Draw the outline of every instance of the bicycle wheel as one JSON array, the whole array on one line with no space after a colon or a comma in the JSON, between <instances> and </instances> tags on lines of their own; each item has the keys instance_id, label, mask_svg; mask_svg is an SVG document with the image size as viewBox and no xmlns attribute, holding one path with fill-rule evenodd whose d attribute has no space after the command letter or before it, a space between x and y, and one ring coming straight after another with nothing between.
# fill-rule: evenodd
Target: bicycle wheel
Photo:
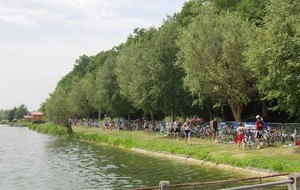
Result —
<instances>
[{"instance_id":1,"label":"bicycle wheel","mask_svg":"<svg viewBox=\"0 0 300 190\"><path fill-rule=\"evenodd\" d=\"M255 139L250 136L249 138L248 136L248 142L247 143L248 145L247 146L252 149L256 149L257 147L257 143Z\"/></svg>"}]
</instances>

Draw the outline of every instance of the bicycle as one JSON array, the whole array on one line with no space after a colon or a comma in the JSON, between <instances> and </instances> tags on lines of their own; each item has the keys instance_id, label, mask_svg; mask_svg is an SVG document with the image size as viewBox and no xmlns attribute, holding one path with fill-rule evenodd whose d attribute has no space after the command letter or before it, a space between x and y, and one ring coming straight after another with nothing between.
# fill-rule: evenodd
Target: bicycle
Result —
<instances>
[{"instance_id":1,"label":"bicycle","mask_svg":"<svg viewBox=\"0 0 300 190\"><path fill-rule=\"evenodd\" d=\"M245 147L247 147L251 149L256 149L258 146L258 144L254 136L253 132L252 132L249 130L248 130L245 135L244 138L245 143Z\"/></svg>"},{"instance_id":2,"label":"bicycle","mask_svg":"<svg viewBox=\"0 0 300 190\"><path fill-rule=\"evenodd\" d=\"M276 146L277 136L277 134L276 129L269 129L268 128L266 137L266 141L268 145L269 146Z\"/></svg>"}]
</instances>

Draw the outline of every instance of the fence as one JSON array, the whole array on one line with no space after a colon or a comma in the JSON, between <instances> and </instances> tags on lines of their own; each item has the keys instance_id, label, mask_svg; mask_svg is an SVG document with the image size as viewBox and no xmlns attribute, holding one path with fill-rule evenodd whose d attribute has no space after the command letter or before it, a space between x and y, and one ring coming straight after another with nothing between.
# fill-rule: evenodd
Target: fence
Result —
<instances>
[{"instance_id":1,"label":"fence","mask_svg":"<svg viewBox=\"0 0 300 190\"><path fill-rule=\"evenodd\" d=\"M147 187L131 189L132 190L152 190L156 189L163 190L168 190L177 188L188 187L186 188L195 187L200 187L216 185L242 181L248 181L259 180L261 184L255 184L253 185L236 187L224 189L222 190L239 190L250 189L266 187L270 187L287 184L287 189L290 190L300 190L300 173L289 174L281 174L258 177L246 178L229 180L217 181L208 182L196 183L181 184L171 185L169 181L160 181L158 186L152 187ZM263 179L282 176L285 176L288 175L287 179L282 181L278 181L267 183L261 183Z\"/></svg>"}]
</instances>

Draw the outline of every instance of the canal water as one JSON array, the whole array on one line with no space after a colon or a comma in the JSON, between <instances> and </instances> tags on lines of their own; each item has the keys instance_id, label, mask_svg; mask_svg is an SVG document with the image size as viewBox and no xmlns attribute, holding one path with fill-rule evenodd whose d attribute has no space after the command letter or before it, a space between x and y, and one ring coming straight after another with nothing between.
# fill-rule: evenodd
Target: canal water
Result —
<instances>
[{"instance_id":1,"label":"canal water","mask_svg":"<svg viewBox=\"0 0 300 190\"><path fill-rule=\"evenodd\" d=\"M37 189L48 190L67 190L100 189L106 190L125 189L158 186L160 180L167 180L174 184L210 181L245 177L238 173L232 173L227 171L179 161L159 158L132 152L131 151L103 145L97 145L89 143L42 134L32 131L25 127L12 127L0 126L0 189L7 190L33 190ZM223 186L214 186L197 189L215 189L220 188Z\"/></svg>"}]
</instances>

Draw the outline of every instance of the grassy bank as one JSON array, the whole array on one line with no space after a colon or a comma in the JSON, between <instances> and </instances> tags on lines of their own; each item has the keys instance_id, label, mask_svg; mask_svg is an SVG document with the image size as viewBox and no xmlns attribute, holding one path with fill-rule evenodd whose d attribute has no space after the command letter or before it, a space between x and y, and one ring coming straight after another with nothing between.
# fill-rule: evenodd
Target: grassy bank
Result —
<instances>
[{"instance_id":1,"label":"grassy bank","mask_svg":"<svg viewBox=\"0 0 300 190\"><path fill-rule=\"evenodd\" d=\"M179 141L174 140L169 136L165 136L161 134L151 133L147 135L142 131L104 131L98 128L92 128L75 126L77 127L73 127L74 133L72 137L80 140L84 140L96 143L101 143L128 148L139 148L147 150L154 151L190 156L193 158L213 162L217 164L227 164L238 167L249 168L255 168L277 172L286 172L290 173L295 172L300 172L300 147L286 147L278 144L276 147L266 147L262 149L252 150L236 150L236 144L226 144L222 143L214 144L211 139L206 139L192 138L193 145L189 146L184 144L184 140L180 138ZM46 124L40 125L30 125L29 128L39 132L61 136L68 137L67 130L64 128L58 126Z\"/></svg>"}]
</instances>

